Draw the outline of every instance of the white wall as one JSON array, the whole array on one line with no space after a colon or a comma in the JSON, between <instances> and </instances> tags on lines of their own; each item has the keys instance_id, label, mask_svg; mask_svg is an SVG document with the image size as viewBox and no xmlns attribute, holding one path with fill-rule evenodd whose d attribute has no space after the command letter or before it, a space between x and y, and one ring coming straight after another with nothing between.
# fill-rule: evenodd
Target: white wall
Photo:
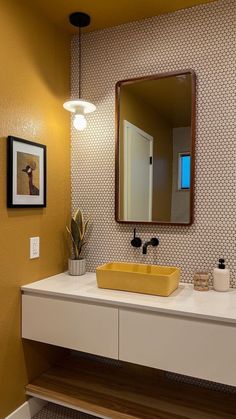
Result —
<instances>
[{"instance_id":1,"label":"white wall","mask_svg":"<svg viewBox=\"0 0 236 419\"><path fill-rule=\"evenodd\" d=\"M171 220L173 222L189 222L190 200L190 192L187 190L179 190L178 185L178 165L179 153L191 151L191 127L180 127L173 129L173 160L172 193Z\"/></svg>"}]
</instances>

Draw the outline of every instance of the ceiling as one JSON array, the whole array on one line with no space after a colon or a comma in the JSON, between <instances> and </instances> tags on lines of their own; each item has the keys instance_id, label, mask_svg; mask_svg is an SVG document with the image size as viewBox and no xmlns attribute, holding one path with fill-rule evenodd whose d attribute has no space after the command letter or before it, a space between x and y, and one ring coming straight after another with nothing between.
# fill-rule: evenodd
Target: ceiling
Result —
<instances>
[{"instance_id":1,"label":"ceiling","mask_svg":"<svg viewBox=\"0 0 236 419\"><path fill-rule=\"evenodd\" d=\"M192 77L189 73L184 75L174 76L154 79L156 80L149 79L142 81L138 81L128 84L121 85L121 107L122 105L122 93L123 89L129 94L130 94L146 108L150 106L168 123L173 127L191 126L191 98L192 94L191 89Z\"/></svg>"},{"instance_id":2,"label":"ceiling","mask_svg":"<svg viewBox=\"0 0 236 419\"><path fill-rule=\"evenodd\" d=\"M77 33L78 29L71 26L68 22L68 15L73 12L80 11L90 14L91 18L91 23L89 27L89 31L92 31L125 23L169 12L194 6L205 3L208 3L216 0L126 0L112 1L108 2L107 0L34 0L33 3L34 7L38 8L54 22L58 24L70 33Z\"/></svg>"}]
</instances>

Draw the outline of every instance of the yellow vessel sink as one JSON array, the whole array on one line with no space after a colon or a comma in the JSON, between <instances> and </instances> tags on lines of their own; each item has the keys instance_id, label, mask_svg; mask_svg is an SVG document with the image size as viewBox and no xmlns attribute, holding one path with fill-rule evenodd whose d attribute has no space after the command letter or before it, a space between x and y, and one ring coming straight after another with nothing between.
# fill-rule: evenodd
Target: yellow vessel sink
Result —
<instances>
[{"instance_id":1,"label":"yellow vessel sink","mask_svg":"<svg viewBox=\"0 0 236 419\"><path fill-rule=\"evenodd\" d=\"M180 269L176 267L140 264L136 263L124 263L115 262L111 263L108 263L97 268L96 273L98 287L101 288L126 291L147 294L163 296L169 296L174 290L178 288L180 277Z\"/></svg>"}]
</instances>

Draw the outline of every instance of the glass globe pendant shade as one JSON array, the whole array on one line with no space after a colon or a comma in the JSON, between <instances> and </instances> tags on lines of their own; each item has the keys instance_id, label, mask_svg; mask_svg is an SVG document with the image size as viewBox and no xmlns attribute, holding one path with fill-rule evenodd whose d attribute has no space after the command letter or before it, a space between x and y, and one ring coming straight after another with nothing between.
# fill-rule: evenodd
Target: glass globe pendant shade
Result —
<instances>
[{"instance_id":1,"label":"glass globe pendant shade","mask_svg":"<svg viewBox=\"0 0 236 419\"><path fill-rule=\"evenodd\" d=\"M85 116L82 114L75 114L73 121L73 125L75 129L79 131L83 131L87 126L87 122Z\"/></svg>"},{"instance_id":2,"label":"glass globe pendant shade","mask_svg":"<svg viewBox=\"0 0 236 419\"><path fill-rule=\"evenodd\" d=\"M73 119L73 124L74 128L80 131L84 130L87 126L87 122L85 117L84 115L95 111L97 107L93 104L89 102L83 100L77 99L79 100L72 100L68 101L63 104L64 109L65 109L75 114L74 118Z\"/></svg>"}]
</instances>

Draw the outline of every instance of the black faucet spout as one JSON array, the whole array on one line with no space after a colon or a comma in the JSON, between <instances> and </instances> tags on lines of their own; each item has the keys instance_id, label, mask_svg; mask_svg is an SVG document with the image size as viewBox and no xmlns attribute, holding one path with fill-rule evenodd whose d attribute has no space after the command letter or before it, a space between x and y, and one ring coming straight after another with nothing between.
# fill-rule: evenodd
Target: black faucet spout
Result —
<instances>
[{"instance_id":1,"label":"black faucet spout","mask_svg":"<svg viewBox=\"0 0 236 419\"><path fill-rule=\"evenodd\" d=\"M149 242L145 242L143 246L142 251L143 254L147 254L147 247L150 245L152 245L151 241L147 241Z\"/></svg>"},{"instance_id":2,"label":"black faucet spout","mask_svg":"<svg viewBox=\"0 0 236 419\"><path fill-rule=\"evenodd\" d=\"M155 247L158 246L159 242L160 241L156 238L153 238L149 241L145 242L142 249L142 253L146 255L147 253L147 247L151 245L151 246Z\"/></svg>"}]
</instances>

